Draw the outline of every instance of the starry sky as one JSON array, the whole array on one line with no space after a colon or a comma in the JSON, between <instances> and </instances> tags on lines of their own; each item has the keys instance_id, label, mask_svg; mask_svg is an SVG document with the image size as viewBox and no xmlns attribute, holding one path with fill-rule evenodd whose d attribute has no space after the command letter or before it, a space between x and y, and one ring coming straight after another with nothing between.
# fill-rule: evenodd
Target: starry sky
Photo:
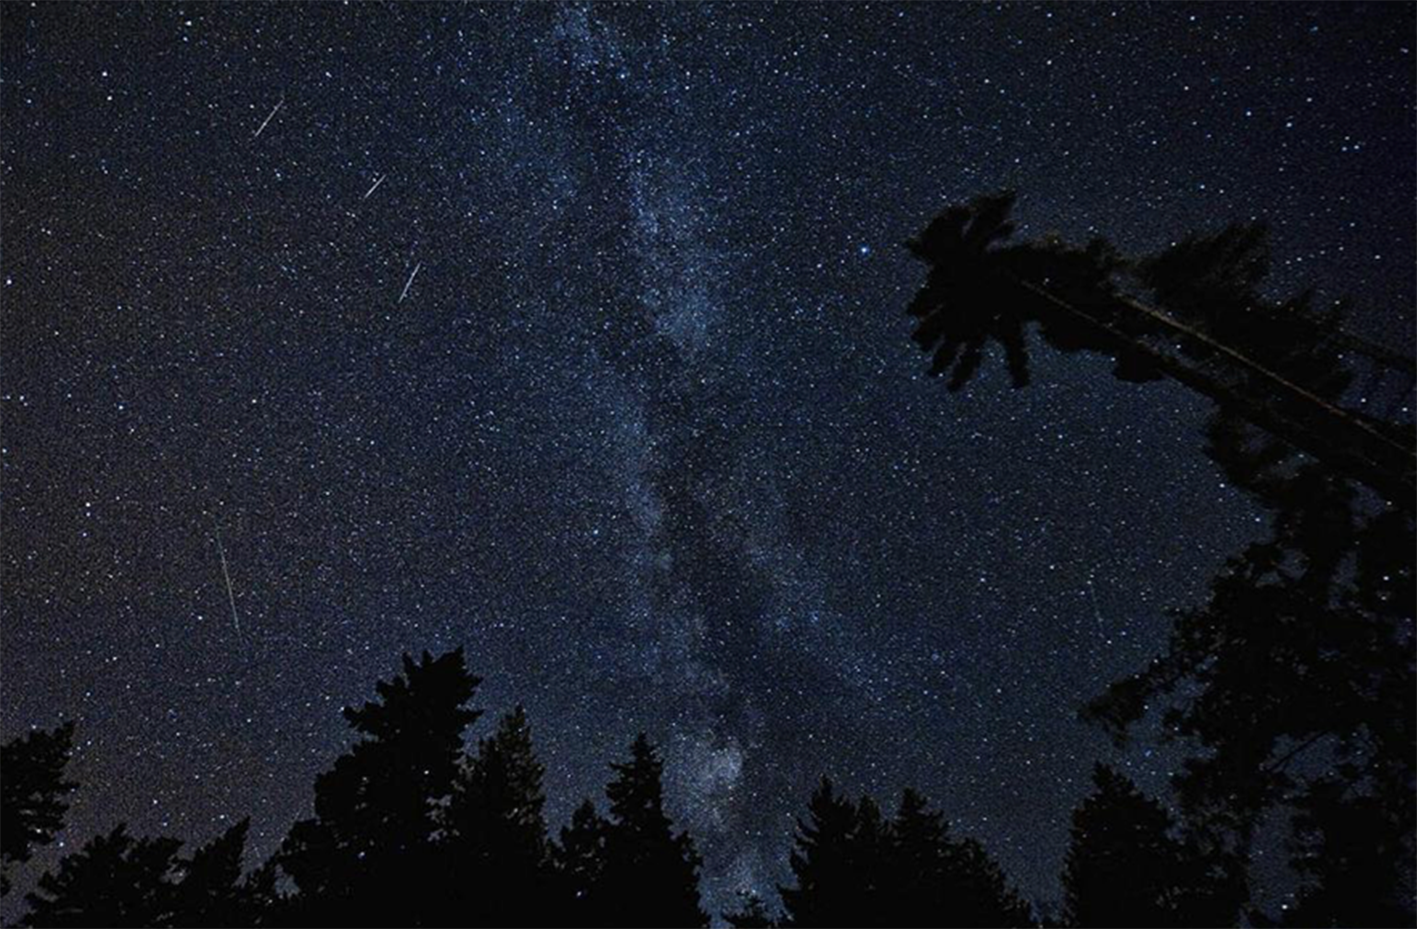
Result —
<instances>
[{"instance_id":1,"label":"starry sky","mask_svg":"<svg viewBox=\"0 0 1417 929\"><path fill-rule=\"evenodd\" d=\"M78 719L77 793L66 848L117 822L200 842L249 812L255 863L311 805L313 779L350 740L338 708L365 700L403 652L466 647L488 718L524 702L544 761L553 828L584 795L597 795L638 730L663 744L670 811L701 845L709 906L783 880L791 825L819 774L886 797L914 784L995 854L1031 898L1055 900L1070 808L1084 796L1094 760L1113 760L1150 790L1162 790L1177 753L1144 739L1123 753L1074 717L1077 706L1162 647L1169 609L1199 602L1216 567L1268 524L1199 451L1207 405L1174 384L1118 385L1104 360L1037 352L1034 386L1012 392L997 362L959 396L926 375L903 309L924 275L900 245L948 203L1015 186L1022 236L1103 234L1135 253L1234 218L1266 217L1273 225L1275 286L1353 297L1350 330L1410 350L1414 331L1414 9L1410 4L912 5L4 4L0 28L3 400L2 733Z\"/></svg>"}]
</instances>

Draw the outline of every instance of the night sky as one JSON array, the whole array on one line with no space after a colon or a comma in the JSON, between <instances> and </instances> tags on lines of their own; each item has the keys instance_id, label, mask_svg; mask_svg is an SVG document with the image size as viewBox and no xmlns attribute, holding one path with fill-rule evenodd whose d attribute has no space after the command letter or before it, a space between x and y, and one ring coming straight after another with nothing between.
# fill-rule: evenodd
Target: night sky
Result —
<instances>
[{"instance_id":1,"label":"night sky","mask_svg":"<svg viewBox=\"0 0 1417 929\"><path fill-rule=\"evenodd\" d=\"M1350 330L1410 350L1414 329L1414 8L1411 4L1157 5L95 5L5 3L3 10L3 369L3 735L77 719L76 796L65 848L117 823L201 841L250 812L254 865L311 806L313 779L350 741L339 707L366 700L402 653L465 646L486 715L472 738L518 701L526 705L546 773L552 828L604 784L639 729L663 744L670 812L704 850L707 904L784 880L787 839L818 775L888 798L913 783L993 852L1031 898L1055 900L1070 808L1086 793L1094 760L1113 760L1149 790L1162 790L1178 753L1144 739L1123 754L1075 717L1077 705L1160 650L1173 607L1199 604L1219 563L1267 530L1267 519L1199 451L1208 404L1173 384L1118 384L1105 360L1037 351L1034 386L1012 392L997 360L960 396L927 376L903 309L925 274L900 245L948 203L1015 186L1022 236L1103 234L1136 253L1234 218L1271 220L1277 286L1353 297Z\"/></svg>"}]
</instances>

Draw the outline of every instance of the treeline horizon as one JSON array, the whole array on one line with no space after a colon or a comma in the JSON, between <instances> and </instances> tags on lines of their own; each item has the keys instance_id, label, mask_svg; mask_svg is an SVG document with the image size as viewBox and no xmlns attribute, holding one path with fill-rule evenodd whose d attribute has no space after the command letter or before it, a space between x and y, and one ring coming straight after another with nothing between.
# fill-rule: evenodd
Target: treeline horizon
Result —
<instances>
[{"instance_id":1,"label":"treeline horizon","mask_svg":"<svg viewBox=\"0 0 1417 929\"><path fill-rule=\"evenodd\" d=\"M587 797L553 838L544 819L544 767L535 754L529 722L520 704L502 717L491 734L466 747L463 732L484 714L468 706L479 684L459 648L441 655L403 656L401 672L376 684L377 698L342 714L361 737L315 780L314 816L294 823L275 854L250 871L243 868L250 819L244 818L188 854L177 838L134 836L123 823L96 835L42 874L25 897L24 926L707 926L716 914L733 927L808 926L1175 926L1232 924L1245 907L1219 865L1180 836L1173 815L1117 770L1098 762L1091 793L1072 813L1071 838L1061 877L1065 895L1058 913L1027 900L979 840L958 836L922 793L906 786L891 811L867 793L852 801L823 775L798 821L787 863L795 880L767 899L743 890L736 910L706 913L699 886L701 859L691 834L676 829L664 808L661 757L642 732L605 789L605 813ZM35 730L2 746L5 894L11 890L11 871L59 833L75 783L64 778L76 728L71 722L52 730Z\"/></svg>"}]
</instances>

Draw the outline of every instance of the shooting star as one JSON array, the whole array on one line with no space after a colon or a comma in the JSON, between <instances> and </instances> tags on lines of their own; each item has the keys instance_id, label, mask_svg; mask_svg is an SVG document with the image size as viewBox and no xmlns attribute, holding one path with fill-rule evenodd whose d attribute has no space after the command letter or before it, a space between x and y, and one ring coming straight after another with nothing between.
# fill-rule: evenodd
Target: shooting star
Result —
<instances>
[{"instance_id":1,"label":"shooting star","mask_svg":"<svg viewBox=\"0 0 1417 929\"><path fill-rule=\"evenodd\" d=\"M415 267L410 275L402 292L396 303L401 303L409 291L416 276L421 266L421 261Z\"/></svg>"},{"instance_id":2,"label":"shooting star","mask_svg":"<svg viewBox=\"0 0 1417 929\"><path fill-rule=\"evenodd\" d=\"M218 528L214 518L214 534L218 549L220 561L229 601L233 624L238 637L242 634L234 598L234 594L228 566Z\"/></svg>"},{"instance_id":3,"label":"shooting star","mask_svg":"<svg viewBox=\"0 0 1417 929\"><path fill-rule=\"evenodd\" d=\"M368 200L367 199L374 191L385 179L387 176L386 174L378 177L372 186L371 186L362 199Z\"/></svg>"},{"instance_id":4,"label":"shooting star","mask_svg":"<svg viewBox=\"0 0 1417 929\"><path fill-rule=\"evenodd\" d=\"M1086 584L1093 608L1094 616L1097 626L1098 632L1106 641L1108 645L1112 644L1111 638L1107 635L1106 628L1106 624L1103 618L1095 588L1093 576L1089 574Z\"/></svg>"},{"instance_id":5,"label":"shooting star","mask_svg":"<svg viewBox=\"0 0 1417 929\"><path fill-rule=\"evenodd\" d=\"M284 100L283 96L278 102L271 112L261 124L253 136L253 139L258 137L274 117L283 105Z\"/></svg>"}]
</instances>

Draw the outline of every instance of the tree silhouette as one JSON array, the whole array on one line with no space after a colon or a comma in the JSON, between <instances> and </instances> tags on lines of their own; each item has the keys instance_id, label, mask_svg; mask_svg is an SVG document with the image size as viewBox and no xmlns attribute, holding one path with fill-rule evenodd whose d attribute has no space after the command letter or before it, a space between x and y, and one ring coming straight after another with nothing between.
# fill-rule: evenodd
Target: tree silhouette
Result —
<instances>
[{"instance_id":1,"label":"tree silhouette","mask_svg":"<svg viewBox=\"0 0 1417 929\"><path fill-rule=\"evenodd\" d=\"M1392 812L1379 797L1355 795L1343 781L1330 777L1312 785L1299 802L1294 842L1294 863L1301 877L1301 888L1294 906L1284 914L1282 924L1295 927L1396 926L1412 924L1413 873L1403 865L1411 861L1410 832L1404 837Z\"/></svg>"},{"instance_id":2,"label":"tree silhouette","mask_svg":"<svg viewBox=\"0 0 1417 929\"><path fill-rule=\"evenodd\" d=\"M1338 896L1350 896L1351 919L1364 919L1374 898L1319 891L1319 882L1349 883L1341 867L1315 867L1315 847L1338 841L1350 824L1341 810L1361 811L1391 855L1373 873L1387 875L1380 899L1400 899L1413 911L1413 719L1417 717L1413 606L1414 435L1410 425L1388 423L1341 406L1353 349L1389 365L1405 361L1342 332L1342 308L1317 313L1308 294L1276 304L1259 291L1269 262L1263 226L1237 223L1209 236L1191 236L1153 256L1127 262L1100 239L1080 249L1054 240L1009 245L1011 193L949 209L908 246L931 270L909 311L920 320L915 340L935 353L934 370L952 369L955 390L972 378L988 340L1001 341L1018 387L1026 383L1027 356L1018 336L1035 327L1046 342L1062 351L1089 350L1113 357L1118 378L1137 382L1167 375L1217 403L1204 448L1230 480L1274 512L1273 536L1228 562L1202 608L1176 613L1167 651L1138 673L1117 682L1083 712L1119 740L1155 705L1166 737L1194 739L1201 749L1175 780L1188 831L1225 873L1233 904L1242 904L1254 830L1264 812L1281 803L1303 811L1296 861L1313 884L1307 896L1334 913ZM1337 779L1342 803L1329 796Z\"/></svg>"},{"instance_id":3,"label":"tree silhouette","mask_svg":"<svg viewBox=\"0 0 1417 929\"><path fill-rule=\"evenodd\" d=\"M1258 467L1252 480L1241 472L1268 453L1213 428L1213 445L1220 460L1237 462L1226 472L1248 481L1275 510L1274 535L1231 560L1213 584L1209 601L1200 608L1176 613L1167 652L1087 706L1086 716L1105 725L1120 742L1151 703L1170 704L1162 715L1163 732L1197 740L1206 753L1188 759L1176 782L1189 821L1209 847L1224 856L1236 884L1241 884L1259 817L1281 803L1307 812L1294 822L1311 836L1343 834L1348 829L1344 809L1380 814L1382 829L1371 834L1370 847L1384 846L1392 853L1365 881L1387 874L1388 890L1379 897L1404 897L1411 908L1414 716L1417 715L1417 675L1414 674L1412 520L1394 509L1374 515L1348 484L1325 467L1311 462L1277 475L1272 467ZM1312 856L1297 845L1296 865L1305 864L1310 882L1339 877L1339 869L1313 868ZM1354 896L1352 920L1368 911L1373 895ZM1333 892L1320 895L1332 910L1339 901ZM1375 828L1380 824L1372 815L1359 816Z\"/></svg>"},{"instance_id":4,"label":"tree silhouette","mask_svg":"<svg viewBox=\"0 0 1417 929\"><path fill-rule=\"evenodd\" d=\"M64 779L64 770L71 755L74 723L67 722L52 730L35 730L0 746L0 822L4 823L0 836L0 895L8 894L11 887L9 872L11 867L28 861L35 847L48 844L62 827L69 804L67 797L78 784Z\"/></svg>"},{"instance_id":5,"label":"tree silhouette","mask_svg":"<svg viewBox=\"0 0 1417 929\"><path fill-rule=\"evenodd\" d=\"M461 899L458 916L476 925L540 925L550 913L551 874L549 869L546 827L542 812L545 800L542 784L544 768L534 755L530 728L520 705L504 717L493 735L480 741L478 755L460 771L448 810L449 850L455 880L450 890Z\"/></svg>"},{"instance_id":6,"label":"tree silhouette","mask_svg":"<svg viewBox=\"0 0 1417 929\"><path fill-rule=\"evenodd\" d=\"M1036 925L1030 907L1010 885L1001 867L976 839L966 838L954 842L950 850L949 866L951 893L944 916L936 925L967 927L1019 927Z\"/></svg>"},{"instance_id":7,"label":"tree silhouette","mask_svg":"<svg viewBox=\"0 0 1417 929\"><path fill-rule=\"evenodd\" d=\"M225 925L247 925L259 927L292 925L296 920L290 915L290 901L279 889L281 873L274 856L246 874L240 885L240 904L248 915L246 922L236 921Z\"/></svg>"},{"instance_id":8,"label":"tree silhouette","mask_svg":"<svg viewBox=\"0 0 1417 929\"><path fill-rule=\"evenodd\" d=\"M980 367L987 341L993 338L1004 347L1007 364L1015 386L1025 386L1029 379L1028 353L1021 316L994 308L989 290L996 289L1007 264L1007 253L990 250L993 245L1011 236L1015 226L1007 220L1014 199L1012 193L977 200L972 208L952 208L931 223L919 237L907 244L916 256L936 263L929 282L913 302L909 311L924 318L913 337L923 348L935 350L930 373L952 372L948 384L952 392L961 389ZM977 312L951 313L938 311L939 306L956 304L979 308Z\"/></svg>"},{"instance_id":9,"label":"tree silhouette","mask_svg":"<svg viewBox=\"0 0 1417 929\"><path fill-rule=\"evenodd\" d=\"M790 863L798 886L780 889L790 926L1032 926L1031 908L1009 887L1002 870L975 839L952 840L941 815L930 810L923 796L913 790L905 790L896 816L883 825L875 802L865 796L856 805L835 794L831 782L824 778L810 800L807 821L799 821Z\"/></svg>"},{"instance_id":10,"label":"tree silhouette","mask_svg":"<svg viewBox=\"0 0 1417 929\"><path fill-rule=\"evenodd\" d=\"M798 821L789 863L796 880L796 887L779 887L788 925L822 927L872 925L871 905L875 889L868 882L874 867L865 867L858 837L859 816L857 807L844 797L837 795L830 780L824 776L809 801L807 819Z\"/></svg>"},{"instance_id":11,"label":"tree silhouette","mask_svg":"<svg viewBox=\"0 0 1417 929\"><path fill-rule=\"evenodd\" d=\"M24 921L25 925L49 927L107 927L172 926L176 901L177 854L182 842L169 838L133 838L121 823L108 834L93 837L81 850L62 859L56 872L46 872L39 880L37 890L26 895L30 910Z\"/></svg>"},{"instance_id":12,"label":"tree silhouette","mask_svg":"<svg viewBox=\"0 0 1417 929\"><path fill-rule=\"evenodd\" d=\"M675 832L664 810L661 761L644 734L635 739L628 762L613 764L605 818L586 800L551 844L546 838L541 766L521 707L507 714L470 760L461 753L462 731L478 714L465 708L477 685L458 652L414 662L405 656L402 673L377 685L379 699L344 714L364 737L316 781L316 818L297 823L274 858L243 877L242 858L250 823L243 819L185 859L175 838L132 838L121 824L60 861L27 897L26 926L466 925L703 926L698 885L699 858L687 833ZM1209 690L1172 718L1217 746L1214 754L1195 759L1177 781L1189 829L1181 831L1168 811L1111 768L1096 766L1094 791L1075 812L1065 872L1064 924L1080 926L1171 926L1232 924L1244 904L1244 850L1224 841L1246 833L1262 804L1250 793L1256 773L1209 766L1244 749L1239 733L1263 730L1252 714L1280 710L1222 677L1207 682L1236 690L1229 702L1211 707ZM851 803L824 778L812 796L789 860L797 885L780 890L786 913L776 918L753 893L723 919L733 926L1029 926L1038 921L979 841L951 836L947 822L910 788L887 820L869 795ZM1273 743L1259 751L1269 783L1296 812L1292 848L1301 883L1294 905L1277 917L1248 907L1242 914L1253 925L1385 925L1411 921L1411 781L1381 752L1401 746L1411 722L1362 721L1362 736L1346 742L1325 731L1329 765L1304 779L1284 771L1314 743L1290 744L1276 760ZM1400 614L1399 595L1412 592L1387 533L1405 525L1388 514L1354 528L1358 555L1347 563L1352 589L1334 608ZM1338 718L1399 697L1377 663L1367 681L1375 692L1350 698L1325 694ZM62 741L51 741L39 755L61 773ZM1207 729L1226 711L1243 721L1235 731ZM1309 537L1301 512L1291 527L1294 540ZM1324 560L1310 539L1305 572ZM1318 666L1284 673L1304 677L1330 673ZM1362 625L1350 622L1341 635L1363 637ZM281 871L298 892L280 894ZM1239 597L1255 585L1236 582Z\"/></svg>"},{"instance_id":13,"label":"tree silhouette","mask_svg":"<svg viewBox=\"0 0 1417 929\"><path fill-rule=\"evenodd\" d=\"M1363 343L1341 331L1342 308L1316 313L1307 294L1279 304L1263 299L1258 288L1268 266L1267 238L1261 224L1234 224L1211 236L1193 236L1158 254L1128 261L1100 237L1080 248L1055 239L1009 244L1014 193L1004 192L948 208L906 247L931 269L907 311L919 321L912 338L933 356L930 373L949 373L949 390L961 390L978 372L990 341L1001 344L1015 388L1029 382L1028 332L1034 328L1049 345L1064 352L1089 351L1113 358L1118 379L1137 382L1169 377L1214 400L1221 409L1260 426L1412 512L1417 506L1417 445L1411 431L1338 406L1336 400L1350 380L1341 353ZM1162 309L1144 303L1132 291L1147 293ZM1365 352L1376 359L1392 355L1376 347Z\"/></svg>"},{"instance_id":14,"label":"tree silhouette","mask_svg":"<svg viewBox=\"0 0 1417 929\"><path fill-rule=\"evenodd\" d=\"M924 797L911 787L903 791L897 812L890 825L889 867L886 874L887 919L892 924L903 926L934 926L947 911L950 900L949 874L950 852L947 842L947 830L941 814L930 810Z\"/></svg>"},{"instance_id":15,"label":"tree silhouette","mask_svg":"<svg viewBox=\"0 0 1417 929\"><path fill-rule=\"evenodd\" d=\"M178 856L182 841L172 838L136 838L129 835L124 824L87 842L82 849L61 859L57 871L42 875L36 891L25 896L30 908L24 924L35 926L139 926L216 927L261 924L274 898L270 871L265 869L243 879L242 860L249 822L243 819L187 859Z\"/></svg>"},{"instance_id":16,"label":"tree silhouette","mask_svg":"<svg viewBox=\"0 0 1417 929\"><path fill-rule=\"evenodd\" d=\"M569 823L561 829L559 843L554 843L551 852L559 891L555 899L563 909L556 924L595 926L608 924L603 912L609 905L602 906L602 895L598 892L605 867L608 824L599 814L591 801L587 798L574 812Z\"/></svg>"},{"instance_id":17,"label":"tree silhouette","mask_svg":"<svg viewBox=\"0 0 1417 929\"><path fill-rule=\"evenodd\" d=\"M258 891L259 882L243 880L242 859L249 828L249 818L244 818L208 844L198 849L189 860L177 863L181 877L173 896L174 917L173 924L179 926L233 926L254 924L263 901Z\"/></svg>"},{"instance_id":18,"label":"tree silhouette","mask_svg":"<svg viewBox=\"0 0 1417 929\"><path fill-rule=\"evenodd\" d=\"M914 789L904 790L897 813L889 825L887 857L881 885L882 910L877 917L880 925L919 927L934 926L999 926L1032 925L1031 913L1026 903L1009 887L1001 869L973 839L952 840L941 814L929 809L926 799Z\"/></svg>"},{"instance_id":19,"label":"tree silhouette","mask_svg":"<svg viewBox=\"0 0 1417 929\"><path fill-rule=\"evenodd\" d=\"M480 680L467 672L461 648L435 659L425 652L419 663L404 655L402 673L375 686L380 700L343 711L352 727L365 736L315 780L315 817L295 823L276 857L299 890L293 912L300 921L344 925L424 924L440 920L443 906L438 851L439 811L453 793L465 728L481 714L465 707Z\"/></svg>"},{"instance_id":20,"label":"tree silhouette","mask_svg":"<svg viewBox=\"0 0 1417 929\"><path fill-rule=\"evenodd\" d=\"M675 833L663 807L662 761L643 732L632 744L630 761L611 765L616 775L606 789L610 807L604 842L605 864L596 893L600 898L603 913L620 926L707 926L708 918L701 908L698 888L699 856L688 833Z\"/></svg>"},{"instance_id":21,"label":"tree silhouette","mask_svg":"<svg viewBox=\"0 0 1417 929\"><path fill-rule=\"evenodd\" d=\"M1094 768L1094 792L1074 811L1070 846L1064 863L1064 918L1066 925L1082 927L1172 927L1232 924L1238 914L1232 898L1222 893L1199 851L1176 836L1177 824L1162 805L1141 793L1129 779L1102 763Z\"/></svg>"}]
</instances>

